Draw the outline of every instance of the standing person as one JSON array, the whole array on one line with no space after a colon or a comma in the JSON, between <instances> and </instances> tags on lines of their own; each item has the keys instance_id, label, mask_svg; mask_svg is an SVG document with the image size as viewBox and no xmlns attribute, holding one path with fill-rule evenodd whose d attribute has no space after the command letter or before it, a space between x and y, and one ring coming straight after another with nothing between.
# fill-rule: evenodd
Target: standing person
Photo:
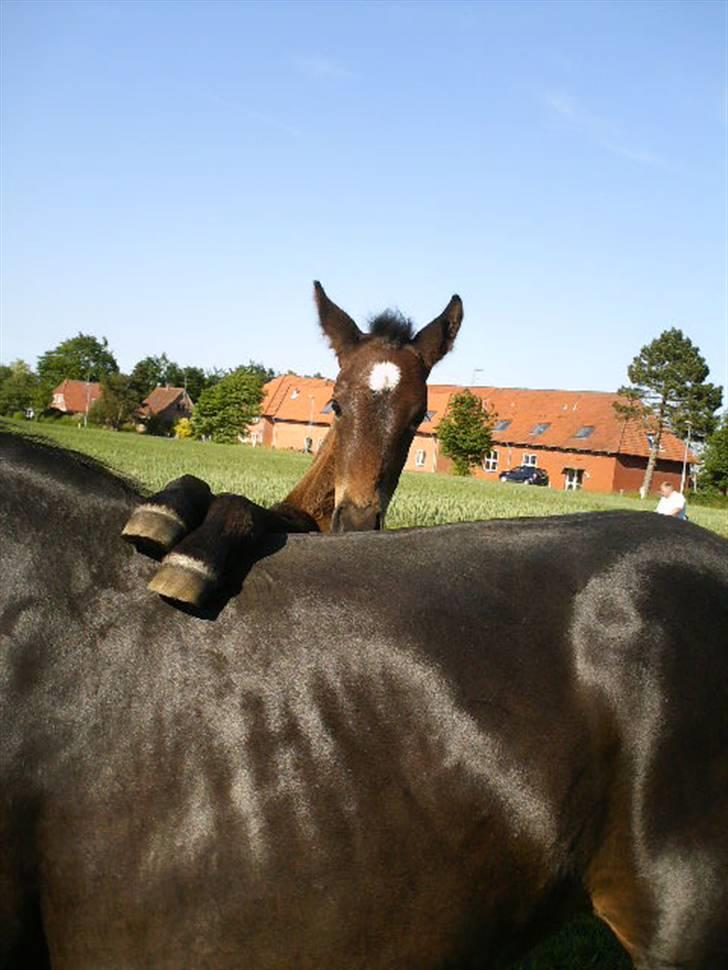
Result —
<instances>
[{"instance_id":1,"label":"standing person","mask_svg":"<svg viewBox=\"0 0 728 970\"><path fill-rule=\"evenodd\" d=\"M683 494L675 490L670 482L663 482L660 486L660 491L661 497L656 509L656 513L676 517L683 520L687 518L686 511L686 500Z\"/></svg>"}]
</instances>

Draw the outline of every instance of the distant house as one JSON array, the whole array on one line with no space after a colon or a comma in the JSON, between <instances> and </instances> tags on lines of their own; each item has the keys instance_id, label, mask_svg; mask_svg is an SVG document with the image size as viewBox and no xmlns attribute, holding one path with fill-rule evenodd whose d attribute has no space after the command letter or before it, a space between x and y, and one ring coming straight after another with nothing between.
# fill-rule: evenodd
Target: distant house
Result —
<instances>
[{"instance_id":1,"label":"distant house","mask_svg":"<svg viewBox=\"0 0 728 970\"><path fill-rule=\"evenodd\" d=\"M613 405L619 398L616 393L587 391L539 390L516 388L470 387L470 391L482 399L486 407L497 416L493 431L493 448L475 474L479 477L497 480L500 473L516 466L531 465L547 471L552 489L602 492L637 491L641 485L651 446L650 436L638 420L626 420L615 412ZM456 388L433 385L428 388L428 418L419 428L411 447L405 468L412 470L449 471L452 463L440 452L436 431ZM664 432L652 482L654 492L665 479L679 489L684 458L688 464L696 461L695 455L685 449L685 444L668 432Z\"/></svg>"},{"instance_id":2,"label":"distant house","mask_svg":"<svg viewBox=\"0 0 728 970\"><path fill-rule=\"evenodd\" d=\"M321 378L307 378L288 374L277 377L265 384L260 417L248 427L248 437L252 444L284 449L292 449L310 453L318 450L333 420L333 413L330 404L335 381Z\"/></svg>"},{"instance_id":3,"label":"distant house","mask_svg":"<svg viewBox=\"0 0 728 970\"><path fill-rule=\"evenodd\" d=\"M471 392L481 398L488 409L496 413L492 449L475 473L478 478L497 480L500 473L518 465L533 465L547 471L553 489L604 492L637 491L641 485L650 450L649 435L638 421L626 421L617 415L612 405L619 398L616 393L485 387L470 387ZM317 451L334 419L330 404L334 381L285 375L266 383L261 417L249 427L249 438L254 444L313 452ZM464 389L456 385L429 385L428 390L428 411L411 444L405 469L420 472L450 472L451 461L442 454L436 429L447 411L452 394ZM679 488L684 458L689 466L697 459L674 434L664 433L652 483L654 492L665 479Z\"/></svg>"},{"instance_id":4,"label":"distant house","mask_svg":"<svg viewBox=\"0 0 728 970\"><path fill-rule=\"evenodd\" d=\"M102 389L100 384L96 382L88 382L66 379L53 390L50 407L54 410L66 414L87 414L95 402L102 397Z\"/></svg>"},{"instance_id":5,"label":"distant house","mask_svg":"<svg viewBox=\"0 0 728 970\"><path fill-rule=\"evenodd\" d=\"M193 403L184 388L174 387L157 387L146 397L139 408L138 413L142 426L146 427L151 420L162 430L171 430L176 422L182 418L190 418L193 408Z\"/></svg>"}]
</instances>

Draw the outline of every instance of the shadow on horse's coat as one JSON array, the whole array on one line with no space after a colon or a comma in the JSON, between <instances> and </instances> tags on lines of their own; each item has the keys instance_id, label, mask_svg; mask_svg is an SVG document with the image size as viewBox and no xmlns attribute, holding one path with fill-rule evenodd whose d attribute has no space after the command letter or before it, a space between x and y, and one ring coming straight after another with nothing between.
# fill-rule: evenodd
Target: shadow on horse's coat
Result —
<instances>
[{"instance_id":1,"label":"shadow on horse's coat","mask_svg":"<svg viewBox=\"0 0 728 970\"><path fill-rule=\"evenodd\" d=\"M239 594L212 625L170 609L143 589L153 567L114 537L136 500L130 488L90 462L10 436L0 439L1 656L0 835L0 966L9 967L190 969L502 967L567 914L590 905L613 927L639 967L719 968L728 964L728 649L728 560L725 541L692 525L645 514L613 513L470 524L392 533L292 537L253 566Z\"/></svg>"}]
</instances>

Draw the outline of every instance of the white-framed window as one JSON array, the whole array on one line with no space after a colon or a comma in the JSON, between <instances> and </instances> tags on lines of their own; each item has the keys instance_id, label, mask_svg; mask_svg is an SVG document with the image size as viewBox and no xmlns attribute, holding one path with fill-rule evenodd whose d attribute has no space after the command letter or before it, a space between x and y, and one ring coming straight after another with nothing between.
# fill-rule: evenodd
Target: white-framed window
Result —
<instances>
[{"instance_id":1,"label":"white-framed window","mask_svg":"<svg viewBox=\"0 0 728 970\"><path fill-rule=\"evenodd\" d=\"M313 449L313 440L309 435L304 440L304 453L311 453Z\"/></svg>"},{"instance_id":2,"label":"white-framed window","mask_svg":"<svg viewBox=\"0 0 728 970\"><path fill-rule=\"evenodd\" d=\"M565 476L565 490L577 490L582 488L584 469L566 468L564 472Z\"/></svg>"},{"instance_id":3,"label":"white-framed window","mask_svg":"<svg viewBox=\"0 0 728 970\"><path fill-rule=\"evenodd\" d=\"M522 465L527 466L533 467L537 467L537 455L533 453L523 453Z\"/></svg>"},{"instance_id":4,"label":"white-framed window","mask_svg":"<svg viewBox=\"0 0 728 970\"><path fill-rule=\"evenodd\" d=\"M495 472L498 467L498 451L494 449L489 452L489 454L483 459L483 470L487 472Z\"/></svg>"},{"instance_id":5,"label":"white-framed window","mask_svg":"<svg viewBox=\"0 0 728 970\"><path fill-rule=\"evenodd\" d=\"M416 467L424 467L426 459L426 451L422 449L416 451L415 458L415 463Z\"/></svg>"}]
</instances>

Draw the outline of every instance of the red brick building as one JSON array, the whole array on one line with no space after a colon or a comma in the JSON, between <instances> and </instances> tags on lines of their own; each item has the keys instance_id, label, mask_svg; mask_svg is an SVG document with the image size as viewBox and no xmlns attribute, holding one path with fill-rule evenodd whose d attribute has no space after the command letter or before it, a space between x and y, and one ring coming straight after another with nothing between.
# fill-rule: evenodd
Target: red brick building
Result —
<instances>
[{"instance_id":1,"label":"red brick building","mask_svg":"<svg viewBox=\"0 0 728 970\"><path fill-rule=\"evenodd\" d=\"M637 421L626 421L618 416L612 407L619 395L607 392L539 390L512 388L474 387L469 389L483 400L485 406L496 415L493 450L476 473L478 477L494 480L504 471L523 464L532 464L547 471L552 489L581 489L597 492L638 491L650 452L649 436ZM334 381L285 375L267 383L261 419L250 428L250 438L255 444L315 452L333 421L330 402ZM428 412L411 445L405 469L420 472L450 472L452 463L440 453L436 430L446 412L452 394L462 389L454 385L434 385L428 387ZM663 437L652 488L656 491L661 481L668 480L679 488L685 454L685 444L667 432ZM688 462L696 460L688 452Z\"/></svg>"},{"instance_id":2,"label":"red brick building","mask_svg":"<svg viewBox=\"0 0 728 970\"><path fill-rule=\"evenodd\" d=\"M475 387L470 389L496 417L493 434L493 449L476 474L483 478L497 480L499 473L520 465L531 464L548 472L551 487L559 489L581 489L597 492L637 491L641 485L650 450L650 439L639 421L626 421L618 416L613 406L619 395L606 392L543 390L511 388ZM406 467L411 470L449 471L451 462L440 454L435 433L455 389L444 391L435 384L429 390L429 421L421 425L410 450ZM653 491L657 490L661 481L670 481L679 489L686 450L684 443L671 434L664 433L653 481ZM692 454L687 453L688 462L696 460Z\"/></svg>"},{"instance_id":3,"label":"red brick building","mask_svg":"<svg viewBox=\"0 0 728 970\"><path fill-rule=\"evenodd\" d=\"M249 426L249 440L254 444L314 453L318 449L334 419L330 406L334 384L333 380L314 378L302 378L291 374L278 376L266 384L261 416L258 420Z\"/></svg>"}]
</instances>

